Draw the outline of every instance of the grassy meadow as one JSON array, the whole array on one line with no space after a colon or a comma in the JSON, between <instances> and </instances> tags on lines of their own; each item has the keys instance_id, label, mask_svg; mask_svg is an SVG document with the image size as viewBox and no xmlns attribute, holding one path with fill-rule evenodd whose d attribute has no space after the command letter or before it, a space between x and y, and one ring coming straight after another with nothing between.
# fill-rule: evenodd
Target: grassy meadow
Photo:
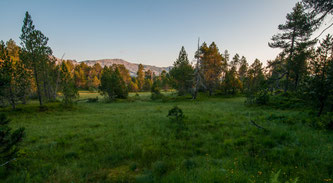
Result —
<instances>
[{"instance_id":1,"label":"grassy meadow","mask_svg":"<svg viewBox=\"0 0 333 183\"><path fill-rule=\"evenodd\" d=\"M47 103L48 110L39 111L37 102L32 101L29 105L19 106L19 110L1 109L13 120L10 124L12 128L25 127L26 136L23 141L19 153L19 158L12 162L13 166L6 170L0 167L0 181L5 182L137 182L273 182L274 176L281 182L293 181L314 183L332 181L333 169L333 135L331 131L318 130L310 127L307 123L308 111L304 109L293 109L283 110L267 107L249 107L244 105L245 97L229 98L199 96L198 100L193 101L188 97L176 98L174 93L163 93L169 97L165 100L155 101L150 100L150 93L130 94L129 99L110 103L104 102L98 93L80 92L80 98L76 105L71 109L62 108L60 103ZM181 108L186 116L181 127L167 117L167 112L175 106ZM93 98L98 96L100 100L96 102L87 102L87 98ZM252 120L266 130L257 127L249 122Z\"/></svg>"}]
</instances>

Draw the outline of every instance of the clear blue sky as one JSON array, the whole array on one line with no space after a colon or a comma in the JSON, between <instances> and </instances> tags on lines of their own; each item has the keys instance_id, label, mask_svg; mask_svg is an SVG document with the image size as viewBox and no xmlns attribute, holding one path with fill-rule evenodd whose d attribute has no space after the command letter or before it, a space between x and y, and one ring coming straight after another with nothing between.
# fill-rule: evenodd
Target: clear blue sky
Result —
<instances>
[{"instance_id":1,"label":"clear blue sky","mask_svg":"<svg viewBox=\"0 0 333 183\"><path fill-rule=\"evenodd\" d=\"M131 62L163 66L171 66L179 54L181 46L185 46L191 60L196 49L198 37L209 44L214 40L222 53L226 48L232 56L236 53L246 56L251 64L256 57L264 62L269 59L274 59L279 51L269 48L267 44L273 34L277 33L278 24L284 23L286 14L291 11L297 0L291 0L168 0L120 0L116 1L82 0L21 0L0 0L0 40L6 41L12 37L18 44L25 11L29 11L37 29L41 30L49 39L49 44L53 50L55 56L60 57L65 53L65 59L75 59L79 61L91 59L116 58L121 58Z\"/></svg>"}]
</instances>

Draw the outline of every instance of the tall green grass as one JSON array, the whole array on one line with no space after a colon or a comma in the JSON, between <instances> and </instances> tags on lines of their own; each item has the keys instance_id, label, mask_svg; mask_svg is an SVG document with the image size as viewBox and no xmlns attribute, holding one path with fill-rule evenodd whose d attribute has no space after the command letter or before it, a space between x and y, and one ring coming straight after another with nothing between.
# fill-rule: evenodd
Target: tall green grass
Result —
<instances>
[{"instance_id":1,"label":"tall green grass","mask_svg":"<svg viewBox=\"0 0 333 183\"><path fill-rule=\"evenodd\" d=\"M244 103L245 99L241 97L235 98L209 98L201 94L196 102L186 96L178 98L170 92L164 94L170 96L163 100L155 101L150 101L150 93L139 93L139 97L131 93L129 100L122 100L112 103L106 103L101 100L95 103L88 103L82 99L71 109L63 109L59 103L48 104L48 111L40 112L36 103L25 106L20 106L18 111L2 109L12 120L11 127L25 127L27 135L23 142L18 159L7 168L0 167L0 180L4 182L181 182L267 182L279 172L278 181L283 182L298 179L299 182L321 182L332 179L333 172L333 158L332 154L333 140L332 132L313 129L307 123L308 115L306 111L294 109L286 110L258 107L246 107ZM170 109L177 105L185 114L184 127L180 129L167 116ZM81 92L81 99L98 97L102 99L97 93ZM266 131L258 128L250 123L250 119L268 130Z\"/></svg>"}]
</instances>

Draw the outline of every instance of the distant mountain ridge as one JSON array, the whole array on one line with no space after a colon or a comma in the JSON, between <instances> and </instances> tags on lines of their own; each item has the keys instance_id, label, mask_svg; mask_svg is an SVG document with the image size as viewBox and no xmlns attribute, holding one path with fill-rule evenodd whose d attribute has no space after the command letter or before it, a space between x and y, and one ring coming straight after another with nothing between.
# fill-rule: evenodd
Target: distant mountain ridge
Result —
<instances>
[{"instance_id":1,"label":"distant mountain ridge","mask_svg":"<svg viewBox=\"0 0 333 183\"><path fill-rule=\"evenodd\" d=\"M102 67L106 66L110 66L114 64L123 64L129 71L131 75L136 75L138 68L139 64L126 61L122 59L102 59L98 60L91 60L81 61L87 64L88 66L92 66L97 63L99 63ZM164 70L168 72L172 68L171 66L167 67L159 67L150 65L146 65L142 64L144 66L144 70L150 70L156 74L158 75Z\"/></svg>"},{"instance_id":2,"label":"distant mountain ridge","mask_svg":"<svg viewBox=\"0 0 333 183\"><path fill-rule=\"evenodd\" d=\"M101 59L97 60L90 60L80 61L70 60L72 61L74 65L79 64L82 62L88 65L88 66L92 66L97 63L99 63L102 67L106 66L110 66L114 64L123 64L129 71L131 76L136 76L139 64L126 61L122 59ZM141 64L145 67L144 68L145 71L150 70L157 75L158 75L164 70L168 72L172 67L173 66L165 67L161 67L149 65L147 65ZM58 63L60 60L61 59L57 59Z\"/></svg>"}]
</instances>

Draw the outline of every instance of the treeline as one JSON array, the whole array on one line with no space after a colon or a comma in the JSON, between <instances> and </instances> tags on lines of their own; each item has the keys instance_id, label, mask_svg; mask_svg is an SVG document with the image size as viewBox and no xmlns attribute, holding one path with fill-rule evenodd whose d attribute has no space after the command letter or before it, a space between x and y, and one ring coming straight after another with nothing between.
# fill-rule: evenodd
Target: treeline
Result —
<instances>
[{"instance_id":1,"label":"treeline","mask_svg":"<svg viewBox=\"0 0 333 183\"><path fill-rule=\"evenodd\" d=\"M170 72L172 86L178 90L179 96L189 92L195 100L198 91L208 92L210 96L214 93L232 95L239 93L244 93L247 97L246 104L268 104L271 96L281 95L286 101L291 98L298 99L305 101L313 106L318 106L318 117L325 111L330 115L333 111L333 39L330 34L326 35L324 39L312 38L313 33L318 30L327 15L333 15L333 5L332 1L322 0L318 1L314 0L305 0L296 4L292 12L287 14L285 23L278 26L279 33L273 36L268 45L273 48L278 48L282 51L275 59L267 62L267 66L264 66L257 58L250 66L247 62L246 58L237 54L230 59L228 52L221 53L214 42L209 45L203 43L198 49L195 55L196 61L194 65L190 64L184 48L181 49L178 59L174 62L174 66ZM322 35L324 31L332 26L332 24L319 34Z\"/></svg>"},{"instance_id":2,"label":"treeline","mask_svg":"<svg viewBox=\"0 0 333 183\"><path fill-rule=\"evenodd\" d=\"M60 91L64 104L71 104L74 99L78 97L78 90L82 90L99 91L110 98L126 98L129 92L150 91L154 82L158 82L160 88L165 90L169 89L168 73L164 70L158 77L150 70L145 71L143 65L139 65L136 77L130 76L129 72L124 65L114 65L102 68L98 63L91 67L84 63L76 64L69 60L58 60L52 56L52 50L48 45L48 38L40 31L36 29L31 18L30 14L26 12L22 28L21 38L21 48L11 39L5 43L1 40L0 45L0 89L0 98L1 106L11 105L15 110L17 103L26 103L28 99L35 98L39 100L40 106L43 106L44 102L55 101Z\"/></svg>"}]
</instances>

